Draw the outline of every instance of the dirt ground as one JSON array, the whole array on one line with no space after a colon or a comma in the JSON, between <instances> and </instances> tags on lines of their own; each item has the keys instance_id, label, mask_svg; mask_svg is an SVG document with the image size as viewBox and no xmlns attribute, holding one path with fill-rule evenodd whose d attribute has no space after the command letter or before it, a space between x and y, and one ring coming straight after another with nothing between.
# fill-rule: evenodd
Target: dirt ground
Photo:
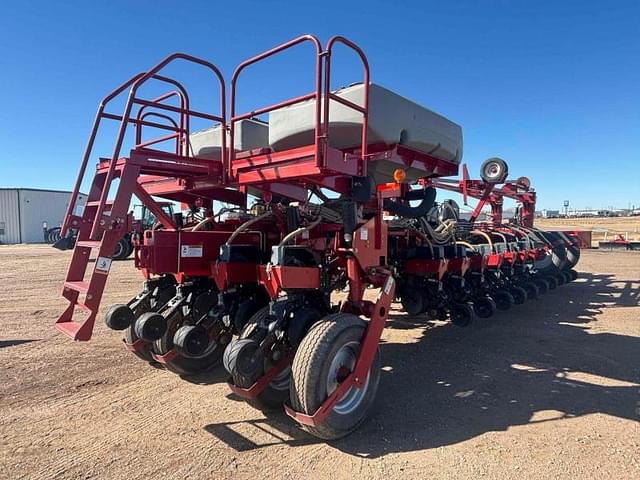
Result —
<instances>
[{"instance_id":1,"label":"dirt ground","mask_svg":"<svg viewBox=\"0 0 640 480\"><path fill-rule=\"evenodd\" d=\"M220 369L187 380L139 361L122 347L119 334L99 323L91 343L73 343L54 331L52 323L65 305L58 293L70 255L44 246L0 246L0 421L0 478L146 478L329 478L336 479L367 478L640 478L640 253L585 251L579 266L580 280L536 300L463 330L441 322L427 323L394 310L381 346L383 373L375 411L359 431L342 440L326 444L303 433L282 413L267 418L230 394ZM114 264L103 305L126 301L142 284L130 260Z\"/></svg>"}]
</instances>

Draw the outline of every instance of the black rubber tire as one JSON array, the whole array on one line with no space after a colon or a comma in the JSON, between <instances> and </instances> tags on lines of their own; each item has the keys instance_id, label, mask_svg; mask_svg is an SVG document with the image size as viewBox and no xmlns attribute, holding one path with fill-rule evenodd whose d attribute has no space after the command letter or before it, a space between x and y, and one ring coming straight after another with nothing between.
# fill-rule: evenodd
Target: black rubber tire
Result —
<instances>
[{"instance_id":1,"label":"black rubber tire","mask_svg":"<svg viewBox=\"0 0 640 480\"><path fill-rule=\"evenodd\" d=\"M549 284L547 280L543 278L535 278L534 277L533 282L538 288L539 295L543 295L549 292Z\"/></svg>"},{"instance_id":2,"label":"black rubber tire","mask_svg":"<svg viewBox=\"0 0 640 480\"><path fill-rule=\"evenodd\" d=\"M154 363L155 361L152 356L151 351L152 351L151 344L145 343L141 349L132 351L132 353L142 360L146 361L150 363ZM135 332L135 327L134 329L135 321L131 326L124 331L124 338L126 343L133 344L140 339Z\"/></svg>"},{"instance_id":3,"label":"black rubber tire","mask_svg":"<svg viewBox=\"0 0 640 480\"><path fill-rule=\"evenodd\" d=\"M493 157L484 161L480 169L480 178L487 183L493 184L502 183L505 181L508 175L508 166L505 161L497 157Z\"/></svg>"},{"instance_id":4,"label":"black rubber tire","mask_svg":"<svg viewBox=\"0 0 640 480\"><path fill-rule=\"evenodd\" d=\"M403 309L406 313L412 316L419 315L425 311L425 303L423 294L419 290L406 288L402 293L400 298Z\"/></svg>"},{"instance_id":5,"label":"black rubber tire","mask_svg":"<svg viewBox=\"0 0 640 480\"><path fill-rule=\"evenodd\" d=\"M336 355L343 347L361 341L365 333L366 323L355 315L344 313L337 313L325 317L314 325L302 341L293 361L290 392L291 404L294 410L309 415L314 414L328 395L327 388L331 364ZM305 430L317 437L328 440L344 437L359 427L365 419L375 400L380 378L380 357L377 349L359 402L354 405L352 410L340 414L334 407L323 423L314 427L302 426Z\"/></svg>"},{"instance_id":6,"label":"black rubber tire","mask_svg":"<svg viewBox=\"0 0 640 480\"><path fill-rule=\"evenodd\" d=\"M554 290L559 286L557 278L554 276L548 275L550 276L546 276L544 279L549 285L549 290Z\"/></svg>"},{"instance_id":7,"label":"black rubber tire","mask_svg":"<svg viewBox=\"0 0 640 480\"><path fill-rule=\"evenodd\" d=\"M510 292L514 299L514 303L517 305L520 305L526 302L528 298L526 292L523 288L518 286L515 286L510 288Z\"/></svg>"},{"instance_id":8,"label":"black rubber tire","mask_svg":"<svg viewBox=\"0 0 640 480\"><path fill-rule=\"evenodd\" d=\"M576 245L572 245L566 248L566 260L567 262L565 268L572 269L578 262L580 258L580 252L581 254L580 248Z\"/></svg>"},{"instance_id":9,"label":"black rubber tire","mask_svg":"<svg viewBox=\"0 0 640 480\"><path fill-rule=\"evenodd\" d=\"M539 297L540 293L538 286L533 282L525 282L520 286L524 289L529 300L536 299Z\"/></svg>"},{"instance_id":10,"label":"black rubber tire","mask_svg":"<svg viewBox=\"0 0 640 480\"><path fill-rule=\"evenodd\" d=\"M508 291L504 290L499 290L491 295L495 302L496 306L499 311L506 311L513 307L515 303L514 298Z\"/></svg>"},{"instance_id":11,"label":"black rubber tire","mask_svg":"<svg viewBox=\"0 0 640 480\"><path fill-rule=\"evenodd\" d=\"M564 278L564 283L567 284L571 283L573 281L573 277L570 271L568 270L563 270L561 273Z\"/></svg>"},{"instance_id":12,"label":"black rubber tire","mask_svg":"<svg viewBox=\"0 0 640 480\"><path fill-rule=\"evenodd\" d=\"M117 261L126 259L130 253L130 240L126 237L122 237L118 242L114 250L112 257L112 259Z\"/></svg>"},{"instance_id":13,"label":"black rubber tire","mask_svg":"<svg viewBox=\"0 0 640 480\"><path fill-rule=\"evenodd\" d=\"M567 263L567 249L562 245L553 248L551 252L552 261L554 266L559 270L563 269Z\"/></svg>"},{"instance_id":14,"label":"black rubber tire","mask_svg":"<svg viewBox=\"0 0 640 480\"><path fill-rule=\"evenodd\" d=\"M475 298L473 302L473 307L475 315L479 318L485 319L489 318L495 314L497 310L496 302L489 296Z\"/></svg>"},{"instance_id":15,"label":"black rubber tire","mask_svg":"<svg viewBox=\"0 0 640 480\"><path fill-rule=\"evenodd\" d=\"M135 323L135 317L133 312L127 305L121 304L113 304L107 311L104 318L104 321L107 327L115 331L125 330Z\"/></svg>"},{"instance_id":16,"label":"black rubber tire","mask_svg":"<svg viewBox=\"0 0 640 480\"><path fill-rule=\"evenodd\" d=\"M163 364L168 370L179 375L193 375L210 369L216 366L221 360L224 350L222 346L219 345L209 352L198 357L189 357L178 354L172 359ZM164 355L174 348L173 339L176 332L184 323L180 315L174 314L171 319L167 319L167 331L163 336L152 344L153 352L157 355Z\"/></svg>"},{"instance_id":17,"label":"black rubber tire","mask_svg":"<svg viewBox=\"0 0 640 480\"><path fill-rule=\"evenodd\" d=\"M566 280L563 274L562 275L562 271L558 271L552 276L556 279L558 286L564 285L566 282Z\"/></svg>"},{"instance_id":18,"label":"black rubber tire","mask_svg":"<svg viewBox=\"0 0 640 480\"><path fill-rule=\"evenodd\" d=\"M472 305L468 303L459 303L453 304L450 308L450 319L453 324L460 327L467 327L472 324L475 318L474 310Z\"/></svg>"},{"instance_id":19,"label":"black rubber tire","mask_svg":"<svg viewBox=\"0 0 640 480\"><path fill-rule=\"evenodd\" d=\"M250 388L257 379L246 378L239 374L235 368L237 353L246 341L250 341L260 343L265 337L267 333L266 329L261 329L257 327L263 323L269 312L269 306L259 309L246 323L237 340L230 343L225 350L223 358L224 367L231 376L235 385L242 388ZM255 398L246 400L249 404L255 408L266 412L280 409L289 396L289 383L281 379L281 383L271 383ZM273 366L265 360L262 371L266 371Z\"/></svg>"},{"instance_id":20,"label":"black rubber tire","mask_svg":"<svg viewBox=\"0 0 640 480\"><path fill-rule=\"evenodd\" d=\"M574 269L571 269L570 272L572 279L572 281L575 281L579 276L578 272Z\"/></svg>"}]
</instances>

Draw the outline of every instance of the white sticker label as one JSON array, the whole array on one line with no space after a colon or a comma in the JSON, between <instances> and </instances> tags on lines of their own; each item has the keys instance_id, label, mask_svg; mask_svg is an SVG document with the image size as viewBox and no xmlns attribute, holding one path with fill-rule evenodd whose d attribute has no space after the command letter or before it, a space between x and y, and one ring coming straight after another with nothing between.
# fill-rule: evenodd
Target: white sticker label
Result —
<instances>
[{"instance_id":1,"label":"white sticker label","mask_svg":"<svg viewBox=\"0 0 640 480\"><path fill-rule=\"evenodd\" d=\"M181 245L181 257L190 258L198 258L203 256L203 247L200 245Z\"/></svg>"},{"instance_id":2,"label":"white sticker label","mask_svg":"<svg viewBox=\"0 0 640 480\"><path fill-rule=\"evenodd\" d=\"M98 257L96 261L95 267L95 271L101 273L107 274L109 272L112 260L110 258L104 257Z\"/></svg>"},{"instance_id":3,"label":"white sticker label","mask_svg":"<svg viewBox=\"0 0 640 480\"><path fill-rule=\"evenodd\" d=\"M367 228L363 228L360 230L360 234L361 240L366 241L368 240L368 230Z\"/></svg>"},{"instance_id":4,"label":"white sticker label","mask_svg":"<svg viewBox=\"0 0 640 480\"><path fill-rule=\"evenodd\" d=\"M384 287L384 293L388 295L393 285L394 281L392 277L390 275L387 279L387 280Z\"/></svg>"}]
</instances>

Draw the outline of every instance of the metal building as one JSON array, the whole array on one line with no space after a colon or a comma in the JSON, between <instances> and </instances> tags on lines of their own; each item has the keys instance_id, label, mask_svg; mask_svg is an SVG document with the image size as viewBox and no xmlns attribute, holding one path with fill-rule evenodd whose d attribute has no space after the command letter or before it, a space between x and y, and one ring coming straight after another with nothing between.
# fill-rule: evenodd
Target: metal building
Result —
<instances>
[{"instance_id":1,"label":"metal building","mask_svg":"<svg viewBox=\"0 0 640 480\"><path fill-rule=\"evenodd\" d=\"M43 229L45 225L49 228L60 226L64 217L71 193L67 191L47 190L23 188L0 188L0 244L31 243L39 243L44 241ZM80 209L84 206L87 196L81 193L78 197L78 205Z\"/></svg>"}]
</instances>

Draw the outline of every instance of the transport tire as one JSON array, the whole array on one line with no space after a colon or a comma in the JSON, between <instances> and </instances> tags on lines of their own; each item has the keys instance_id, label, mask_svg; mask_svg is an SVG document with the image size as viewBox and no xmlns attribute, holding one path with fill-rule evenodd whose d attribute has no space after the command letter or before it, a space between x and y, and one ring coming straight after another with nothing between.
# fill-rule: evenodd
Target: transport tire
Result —
<instances>
[{"instance_id":1,"label":"transport tire","mask_svg":"<svg viewBox=\"0 0 640 480\"><path fill-rule=\"evenodd\" d=\"M499 311L506 311L513 307L515 303L514 297L508 291L504 290L499 290L492 294L492 298L495 300L496 306Z\"/></svg>"},{"instance_id":2,"label":"transport tire","mask_svg":"<svg viewBox=\"0 0 640 480\"><path fill-rule=\"evenodd\" d=\"M480 169L480 175L483 181L492 184L503 183L506 179L508 175L508 166L505 161L497 157L493 157L484 161Z\"/></svg>"},{"instance_id":3,"label":"transport tire","mask_svg":"<svg viewBox=\"0 0 640 480\"><path fill-rule=\"evenodd\" d=\"M263 365L250 365L246 364L258 348L260 343L267 335L266 329L262 327L269 312L268 306L259 310L250 318L241 331L238 339L230 343L225 350L223 358L224 367L231 376L235 385L242 388L249 388L259 379L262 374L274 366L265 357ZM250 405L259 410L270 411L281 409L289 394L291 368L287 367L255 398L246 400ZM253 375L244 375L240 372L249 369L256 371Z\"/></svg>"},{"instance_id":4,"label":"transport tire","mask_svg":"<svg viewBox=\"0 0 640 480\"><path fill-rule=\"evenodd\" d=\"M327 316L312 327L301 343L293 360L290 393L291 404L294 410L312 416L325 400L352 371L356 363L366 328L365 322L356 316L348 313L338 313ZM304 425L303 428L316 437L328 440L344 437L359 427L365 419L375 400L380 378L380 363L379 352L377 348L369 372L362 388L352 388L348 390L321 424L313 427Z\"/></svg>"},{"instance_id":5,"label":"transport tire","mask_svg":"<svg viewBox=\"0 0 640 480\"><path fill-rule=\"evenodd\" d=\"M475 298L473 302L473 307L475 315L479 318L486 319L491 317L496 313L497 307L495 301L489 296Z\"/></svg>"}]
</instances>

